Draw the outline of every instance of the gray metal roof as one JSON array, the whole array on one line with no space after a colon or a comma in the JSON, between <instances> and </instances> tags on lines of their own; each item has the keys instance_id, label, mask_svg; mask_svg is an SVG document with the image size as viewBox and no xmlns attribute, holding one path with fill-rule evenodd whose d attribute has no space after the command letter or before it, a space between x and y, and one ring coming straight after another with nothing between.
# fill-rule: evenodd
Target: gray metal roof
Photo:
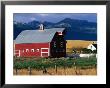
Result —
<instances>
[{"instance_id":1,"label":"gray metal roof","mask_svg":"<svg viewBox=\"0 0 110 88\"><path fill-rule=\"evenodd\" d=\"M53 28L49 29L44 29L44 31L38 30L27 30L23 31L19 34L15 40L15 44L28 43L44 43L51 42L56 32L60 31L64 31L65 28Z\"/></svg>"}]
</instances>

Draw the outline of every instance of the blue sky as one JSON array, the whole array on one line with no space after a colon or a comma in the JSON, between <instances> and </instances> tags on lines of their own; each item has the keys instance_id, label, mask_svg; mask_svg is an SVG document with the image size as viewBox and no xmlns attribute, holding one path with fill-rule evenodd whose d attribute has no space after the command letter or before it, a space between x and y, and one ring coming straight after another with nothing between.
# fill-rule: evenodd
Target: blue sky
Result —
<instances>
[{"instance_id":1,"label":"blue sky","mask_svg":"<svg viewBox=\"0 0 110 88\"><path fill-rule=\"evenodd\" d=\"M95 13L14 13L14 18L13 16L14 21L26 23L32 21L36 20L37 21L42 21L40 22L46 21L56 23L66 18L77 19L90 21L88 22L97 22L97 14Z\"/></svg>"}]
</instances>

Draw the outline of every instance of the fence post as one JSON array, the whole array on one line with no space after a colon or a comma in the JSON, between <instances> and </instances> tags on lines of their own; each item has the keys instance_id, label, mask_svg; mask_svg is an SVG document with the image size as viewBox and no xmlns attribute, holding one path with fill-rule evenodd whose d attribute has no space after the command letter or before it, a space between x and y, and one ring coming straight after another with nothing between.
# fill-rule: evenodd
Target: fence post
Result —
<instances>
[{"instance_id":1,"label":"fence post","mask_svg":"<svg viewBox=\"0 0 110 88\"><path fill-rule=\"evenodd\" d=\"M80 68L78 72L78 70L75 62L74 61L75 71L76 75L81 75L80 70Z\"/></svg>"},{"instance_id":2,"label":"fence post","mask_svg":"<svg viewBox=\"0 0 110 88\"><path fill-rule=\"evenodd\" d=\"M77 72L76 63L74 61L74 65L76 76L78 73Z\"/></svg>"},{"instance_id":3,"label":"fence post","mask_svg":"<svg viewBox=\"0 0 110 88\"><path fill-rule=\"evenodd\" d=\"M47 72L47 71L46 67L43 67L43 74L46 74Z\"/></svg>"},{"instance_id":4,"label":"fence post","mask_svg":"<svg viewBox=\"0 0 110 88\"><path fill-rule=\"evenodd\" d=\"M57 74L57 66L55 62L55 71Z\"/></svg>"},{"instance_id":5,"label":"fence post","mask_svg":"<svg viewBox=\"0 0 110 88\"><path fill-rule=\"evenodd\" d=\"M64 58L64 72L66 76L66 70L65 72L66 68L66 63L65 65L66 62Z\"/></svg>"},{"instance_id":6,"label":"fence post","mask_svg":"<svg viewBox=\"0 0 110 88\"><path fill-rule=\"evenodd\" d=\"M16 76L18 73L18 69L16 67L15 71L16 69Z\"/></svg>"},{"instance_id":7,"label":"fence post","mask_svg":"<svg viewBox=\"0 0 110 88\"><path fill-rule=\"evenodd\" d=\"M32 73L31 71L31 67L28 67L29 75L33 74Z\"/></svg>"}]
</instances>

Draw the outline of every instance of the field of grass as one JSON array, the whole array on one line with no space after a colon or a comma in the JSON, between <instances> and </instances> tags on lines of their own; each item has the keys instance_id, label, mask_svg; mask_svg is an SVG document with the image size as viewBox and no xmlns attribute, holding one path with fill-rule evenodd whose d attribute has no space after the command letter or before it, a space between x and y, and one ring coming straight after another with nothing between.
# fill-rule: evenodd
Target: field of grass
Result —
<instances>
[{"instance_id":1,"label":"field of grass","mask_svg":"<svg viewBox=\"0 0 110 88\"><path fill-rule=\"evenodd\" d=\"M38 75L40 75L44 74L43 71L46 71L45 74L50 75L96 75L97 71L97 59L95 57L92 57L88 58L76 58L78 59L70 58L46 58L48 59L44 58L38 58L40 59L36 58L14 58L14 74L18 73L16 74L20 75L30 75L28 74L35 75L33 74Z\"/></svg>"},{"instance_id":2,"label":"field of grass","mask_svg":"<svg viewBox=\"0 0 110 88\"><path fill-rule=\"evenodd\" d=\"M67 40L66 47L67 50L66 50L68 53L68 49L77 48L87 48L88 45L94 43L96 43L96 41L90 41L78 40Z\"/></svg>"},{"instance_id":3,"label":"field of grass","mask_svg":"<svg viewBox=\"0 0 110 88\"><path fill-rule=\"evenodd\" d=\"M74 67L70 68L65 68L65 69L60 67L60 69L58 66L57 71L56 73L56 70L53 68L49 68L47 69L47 73L43 73L43 71L41 70L32 69L31 71L31 75L97 75L97 69L96 68L86 69L81 69L79 68L75 69ZM19 69L18 71L18 75L29 75L29 71L26 69ZM16 75L16 71L14 68L14 73L12 74Z\"/></svg>"}]
</instances>

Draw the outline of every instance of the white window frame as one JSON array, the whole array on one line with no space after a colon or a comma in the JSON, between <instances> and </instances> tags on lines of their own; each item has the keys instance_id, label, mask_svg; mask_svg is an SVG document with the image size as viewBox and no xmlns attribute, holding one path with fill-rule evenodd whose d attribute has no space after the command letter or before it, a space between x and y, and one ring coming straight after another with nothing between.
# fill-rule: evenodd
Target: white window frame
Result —
<instances>
[{"instance_id":1,"label":"white window frame","mask_svg":"<svg viewBox=\"0 0 110 88\"><path fill-rule=\"evenodd\" d=\"M42 53L43 54L44 53L48 53L48 57L49 55L49 48L41 48L41 57L43 57ZM48 52L42 52L42 49L48 49Z\"/></svg>"},{"instance_id":2,"label":"white window frame","mask_svg":"<svg viewBox=\"0 0 110 88\"><path fill-rule=\"evenodd\" d=\"M14 55L15 57L17 53L19 55L16 57L20 57L20 52L21 54L20 50L14 50ZM15 52L18 51L18 53Z\"/></svg>"},{"instance_id":3,"label":"white window frame","mask_svg":"<svg viewBox=\"0 0 110 88\"><path fill-rule=\"evenodd\" d=\"M62 31L60 31L59 30L58 35L63 35Z\"/></svg>"},{"instance_id":4,"label":"white window frame","mask_svg":"<svg viewBox=\"0 0 110 88\"><path fill-rule=\"evenodd\" d=\"M26 50L22 50L23 54L25 51Z\"/></svg>"},{"instance_id":5,"label":"white window frame","mask_svg":"<svg viewBox=\"0 0 110 88\"><path fill-rule=\"evenodd\" d=\"M26 52L29 52L29 49L26 49Z\"/></svg>"},{"instance_id":6,"label":"white window frame","mask_svg":"<svg viewBox=\"0 0 110 88\"><path fill-rule=\"evenodd\" d=\"M60 42L60 46L63 47L63 42Z\"/></svg>"},{"instance_id":7,"label":"white window frame","mask_svg":"<svg viewBox=\"0 0 110 88\"><path fill-rule=\"evenodd\" d=\"M35 49L37 50L38 53L39 51L39 49Z\"/></svg>"},{"instance_id":8,"label":"white window frame","mask_svg":"<svg viewBox=\"0 0 110 88\"><path fill-rule=\"evenodd\" d=\"M33 49L31 49L31 52L35 52L35 50Z\"/></svg>"}]
</instances>

